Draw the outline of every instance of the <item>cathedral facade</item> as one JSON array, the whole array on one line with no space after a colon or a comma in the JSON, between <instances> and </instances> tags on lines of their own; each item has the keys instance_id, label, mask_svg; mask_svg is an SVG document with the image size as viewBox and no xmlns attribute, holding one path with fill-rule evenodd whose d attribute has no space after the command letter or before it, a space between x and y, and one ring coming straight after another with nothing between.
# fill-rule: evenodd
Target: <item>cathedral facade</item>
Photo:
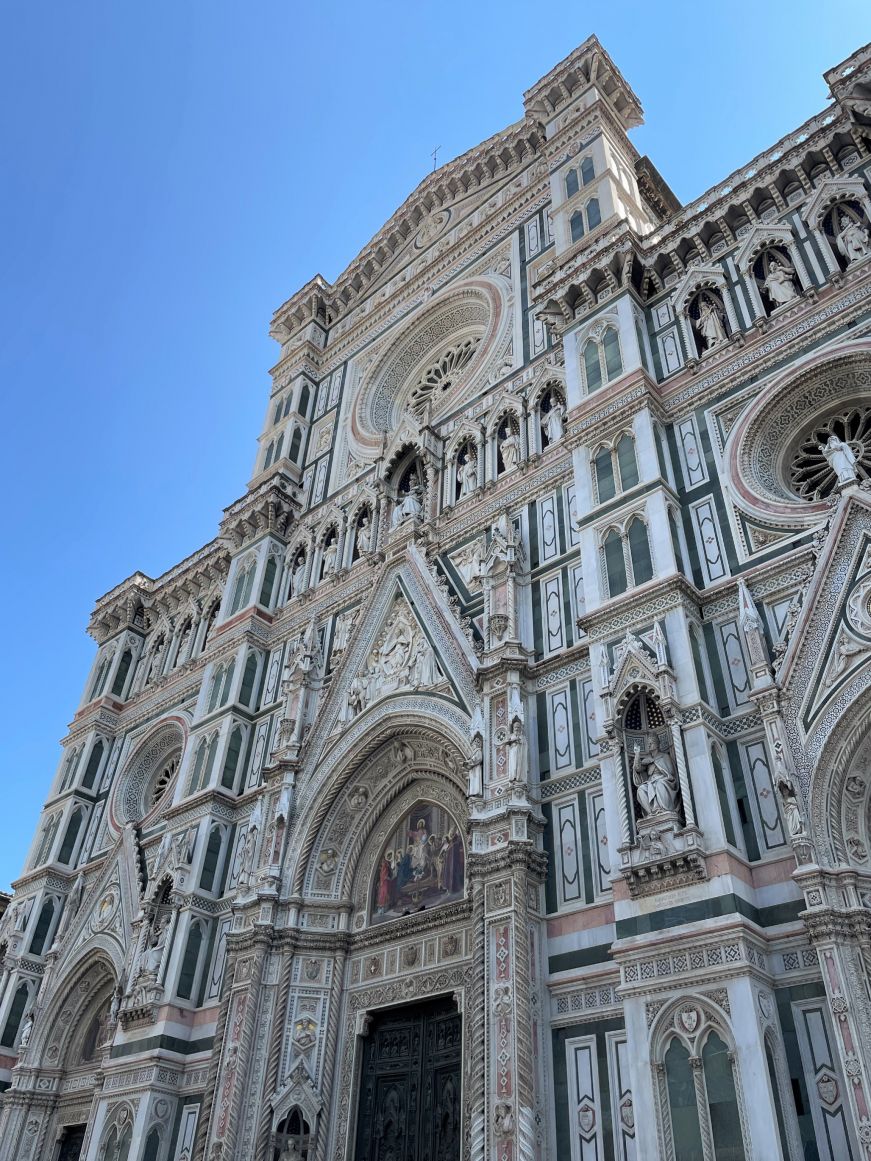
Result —
<instances>
[{"instance_id":1,"label":"cathedral facade","mask_svg":"<svg viewBox=\"0 0 871 1161\"><path fill-rule=\"evenodd\" d=\"M686 207L629 140L642 106L601 45L592 37L524 94L522 119L428 176L333 285L318 275L276 311L270 328L279 350L251 483L225 511L216 538L156 580L137 572L97 601L89 627L98 648L30 852L0 929L0 1160L29 1161L687 1161L870 1161L871 1135L871 46L825 74L832 98L826 109Z\"/></svg>"}]
</instances>

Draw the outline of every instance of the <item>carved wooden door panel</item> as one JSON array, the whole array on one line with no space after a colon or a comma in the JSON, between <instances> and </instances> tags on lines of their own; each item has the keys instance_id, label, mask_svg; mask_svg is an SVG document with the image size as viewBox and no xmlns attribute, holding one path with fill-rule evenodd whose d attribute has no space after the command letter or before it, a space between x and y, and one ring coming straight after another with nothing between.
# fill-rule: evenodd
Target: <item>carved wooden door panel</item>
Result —
<instances>
[{"instance_id":1,"label":"carved wooden door panel","mask_svg":"<svg viewBox=\"0 0 871 1161\"><path fill-rule=\"evenodd\" d=\"M396 1009L377 1015L363 1047L361 1067L355 1161L459 1161L461 1134L461 1019L450 1001L439 1001L432 1004Z\"/></svg>"}]
</instances>

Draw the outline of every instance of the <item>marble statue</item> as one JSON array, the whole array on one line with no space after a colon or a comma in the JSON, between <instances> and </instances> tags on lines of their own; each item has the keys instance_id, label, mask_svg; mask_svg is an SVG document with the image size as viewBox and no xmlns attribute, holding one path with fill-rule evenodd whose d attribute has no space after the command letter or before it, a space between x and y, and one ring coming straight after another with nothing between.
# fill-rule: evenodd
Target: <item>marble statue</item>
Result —
<instances>
[{"instance_id":1,"label":"marble statue","mask_svg":"<svg viewBox=\"0 0 871 1161\"><path fill-rule=\"evenodd\" d=\"M836 242L838 249L848 264L858 261L871 255L871 240L868 229L863 227L853 218L845 214L841 214L839 222L839 228L836 237Z\"/></svg>"},{"instance_id":2,"label":"marble statue","mask_svg":"<svg viewBox=\"0 0 871 1161\"><path fill-rule=\"evenodd\" d=\"M510 783L515 784L522 782L526 779L528 768L526 739L522 723L519 717L515 717L512 722L507 744L508 748L508 778Z\"/></svg>"},{"instance_id":3,"label":"marble statue","mask_svg":"<svg viewBox=\"0 0 871 1161\"><path fill-rule=\"evenodd\" d=\"M169 920L165 920L156 922L151 944L147 949L143 958L143 970L156 978L160 970L168 934Z\"/></svg>"},{"instance_id":4,"label":"marble statue","mask_svg":"<svg viewBox=\"0 0 871 1161\"><path fill-rule=\"evenodd\" d=\"M422 514L422 508L421 497L422 491L417 474L411 474L408 492L398 494L392 517L392 527L395 528L407 520L420 518Z\"/></svg>"},{"instance_id":5,"label":"marble statue","mask_svg":"<svg viewBox=\"0 0 871 1161\"><path fill-rule=\"evenodd\" d=\"M474 492L477 487L478 477L478 472L477 459L473 456L471 452L467 452L465 460L458 468L457 474L460 485L460 498L464 497Z\"/></svg>"},{"instance_id":6,"label":"marble statue","mask_svg":"<svg viewBox=\"0 0 871 1161\"><path fill-rule=\"evenodd\" d=\"M651 734L649 740L649 749L643 753L639 742L635 743L632 770L637 800L645 817L649 817L662 813L675 811L678 797L678 787L673 760L669 754L660 750L659 741L655 734Z\"/></svg>"},{"instance_id":7,"label":"marble statue","mask_svg":"<svg viewBox=\"0 0 871 1161\"><path fill-rule=\"evenodd\" d=\"M25 1015L22 1023L19 1040L19 1048L23 1049L27 1047L32 1033L34 1021L33 1013L31 1008Z\"/></svg>"},{"instance_id":8,"label":"marble statue","mask_svg":"<svg viewBox=\"0 0 871 1161\"><path fill-rule=\"evenodd\" d=\"M714 304L707 298L702 297L699 304L699 317L694 324L701 337L705 350L709 350L726 340L727 336L720 312Z\"/></svg>"},{"instance_id":9,"label":"marble statue","mask_svg":"<svg viewBox=\"0 0 871 1161\"><path fill-rule=\"evenodd\" d=\"M845 485L857 482L856 457L850 445L833 433L829 437L825 445L819 445L819 449L825 457L830 467L835 474L838 485Z\"/></svg>"},{"instance_id":10,"label":"marble statue","mask_svg":"<svg viewBox=\"0 0 871 1161\"><path fill-rule=\"evenodd\" d=\"M324 547L323 553L322 572L322 576L325 577L335 571L338 546L336 539L332 538Z\"/></svg>"},{"instance_id":11,"label":"marble statue","mask_svg":"<svg viewBox=\"0 0 871 1161\"><path fill-rule=\"evenodd\" d=\"M306 563L306 559L304 554L300 554L297 558L292 568L291 575L291 591L293 595L297 595L302 591L302 587Z\"/></svg>"},{"instance_id":12,"label":"marble statue","mask_svg":"<svg viewBox=\"0 0 871 1161\"><path fill-rule=\"evenodd\" d=\"M373 530L371 526L369 516L364 512L360 520L356 536L356 544L357 552L361 555L368 553L371 548L371 538Z\"/></svg>"},{"instance_id":13,"label":"marble statue","mask_svg":"<svg viewBox=\"0 0 871 1161\"><path fill-rule=\"evenodd\" d=\"M798 298L798 293L795 286L792 269L783 265L775 259L771 259L768 273L762 284L763 288L767 293L776 307L788 304Z\"/></svg>"},{"instance_id":14,"label":"marble statue","mask_svg":"<svg viewBox=\"0 0 871 1161\"><path fill-rule=\"evenodd\" d=\"M564 424L565 408L559 398L553 397L551 408L541 416L541 425L549 445L559 441L564 435Z\"/></svg>"},{"instance_id":15,"label":"marble statue","mask_svg":"<svg viewBox=\"0 0 871 1161\"><path fill-rule=\"evenodd\" d=\"M502 439L499 446L505 472L509 472L513 470L517 467L519 459L520 444L519 437L509 428L506 434Z\"/></svg>"}]
</instances>

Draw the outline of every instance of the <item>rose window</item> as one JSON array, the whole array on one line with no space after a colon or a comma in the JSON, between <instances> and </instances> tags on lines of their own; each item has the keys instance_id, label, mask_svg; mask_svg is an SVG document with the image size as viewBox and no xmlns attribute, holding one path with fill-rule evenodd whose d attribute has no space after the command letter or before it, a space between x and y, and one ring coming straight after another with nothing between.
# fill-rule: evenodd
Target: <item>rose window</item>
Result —
<instances>
[{"instance_id":1,"label":"rose window","mask_svg":"<svg viewBox=\"0 0 871 1161\"><path fill-rule=\"evenodd\" d=\"M803 436L792 457L789 467L790 486L802 499L817 500L826 498L834 489L837 477L824 452L827 442L832 435L849 446L855 457L855 468L860 477L871 476L871 408L854 408L842 413L822 420Z\"/></svg>"},{"instance_id":2,"label":"rose window","mask_svg":"<svg viewBox=\"0 0 871 1161\"><path fill-rule=\"evenodd\" d=\"M180 754L176 754L166 762L157 777L152 787L150 795L150 809L154 808L162 799L180 764Z\"/></svg>"},{"instance_id":3,"label":"rose window","mask_svg":"<svg viewBox=\"0 0 871 1161\"><path fill-rule=\"evenodd\" d=\"M457 379L460 373L471 361L481 340L481 335L470 337L444 352L437 361L430 365L421 375L410 396L410 403L415 412L421 413L426 403L431 397L448 391Z\"/></svg>"}]
</instances>

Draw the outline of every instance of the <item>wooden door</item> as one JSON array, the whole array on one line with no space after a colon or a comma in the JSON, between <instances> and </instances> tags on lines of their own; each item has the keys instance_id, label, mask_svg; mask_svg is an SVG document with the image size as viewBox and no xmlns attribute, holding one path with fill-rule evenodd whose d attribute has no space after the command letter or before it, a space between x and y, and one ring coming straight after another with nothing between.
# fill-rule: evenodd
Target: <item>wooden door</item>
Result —
<instances>
[{"instance_id":1,"label":"wooden door","mask_svg":"<svg viewBox=\"0 0 871 1161\"><path fill-rule=\"evenodd\" d=\"M462 1021L451 1000L388 1010L376 1016L362 1048L355 1161L459 1161L461 1140L461 1079Z\"/></svg>"}]
</instances>

